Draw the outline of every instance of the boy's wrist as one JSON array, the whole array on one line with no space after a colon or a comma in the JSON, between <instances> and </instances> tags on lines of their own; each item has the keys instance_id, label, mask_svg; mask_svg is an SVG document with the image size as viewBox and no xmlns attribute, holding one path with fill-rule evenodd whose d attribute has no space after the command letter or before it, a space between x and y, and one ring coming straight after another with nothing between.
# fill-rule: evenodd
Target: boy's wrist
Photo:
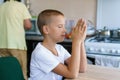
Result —
<instances>
[{"instance_id":1,"label":"boy's wrist","mask_svg":"<svg viewBox=\"0 0 120 80\"><path fill-rule=\"evenodd\" d=\"M81 44L82 44L82 41L80 40L72 40L72 43Z\"/></svg>"}]
</instances>

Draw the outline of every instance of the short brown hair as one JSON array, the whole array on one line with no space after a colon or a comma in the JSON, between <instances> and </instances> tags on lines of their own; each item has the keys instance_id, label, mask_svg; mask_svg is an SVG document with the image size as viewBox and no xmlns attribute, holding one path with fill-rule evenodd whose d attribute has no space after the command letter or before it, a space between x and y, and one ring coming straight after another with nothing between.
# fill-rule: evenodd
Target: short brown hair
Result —
<instances>
[{"instance_id":1,"label":"short brown hair","mask_svg":"<svg viewBox=\"0 0 120 80\"><path fill-rule=\"evenodd\" d=\"M38 28L42 35L43 33L43 26L48 24L48 22L49 24L51 20L51 16L56 16L60 15L64 16L65 15L61 12L57 10L47 9L43 11L38 15L37 23L38 27Z\"/></svg>"},{"instance_id":2,"label":"short brown hair","mask_svg":"<svg viewBox=\"0 0 120 80\"><path fill-rule=\"evenodd\" d=\"M13 0L16 1L21 2L21 0ZM4 0L4 2L9 1L11 0Z\"/></svg>"}]
</instances>

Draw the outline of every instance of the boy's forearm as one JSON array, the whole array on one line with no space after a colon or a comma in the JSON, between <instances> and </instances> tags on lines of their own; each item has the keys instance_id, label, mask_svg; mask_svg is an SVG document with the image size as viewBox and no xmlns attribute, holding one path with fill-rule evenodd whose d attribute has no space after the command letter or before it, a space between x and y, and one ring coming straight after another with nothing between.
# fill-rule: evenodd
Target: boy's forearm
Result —
<instances>
[{"instance_id":1,"label":"boy's forearm","mask_svg":"<svg viewBox=\"0 0 120 80\"><path fill-rule=\"evenodd\" d=\"M80 48L79 48L81 43L74 41L73 40L72 46L72 50L70 62L69 61L68 67L71 72L76 75L78 75L79 71L80 61Z\"/></svg>"},{"instance_id":2,"label":"boy's forearm","mask_svg":"<svg viewBox=\"0 0 120 80\"><path fill-rule=\"evenodd\" d=\"M80 68L79 72L85 72L87 68L87 60L86 53L85 49L84 42L83 42L80 47L81 50L80 51L81 55L80 53L80 65L79 68L80 66L79 70Z\"/></svg>"},{"instance_id":3,"label":"boy's forearm","mask_svg":"<svg viewBox=\"0 0 120 80\"><path fill-rule=\"evenodd\" d=\"M85 63L84 65L85 56L84 58L85 55L83 53L84 53L83 49L84 50L83 46L81 46L84 39L85 37L86 28L86 24L84 20L82 19L78 20L78 21L76 25L77 26L73 28L72 31L72 51L70 60L68 64L68 68L71 73L72 71L72 74L76 75L74 76L78 75L80 69L81 67L81 71L85 66L84 67ZM82 49L81 48L80 50L80 46L82 48ZM82 50L82 52L81 54L81 50ZM84 60L82 60L83 58Z\"/></svg>"}]
</instances>

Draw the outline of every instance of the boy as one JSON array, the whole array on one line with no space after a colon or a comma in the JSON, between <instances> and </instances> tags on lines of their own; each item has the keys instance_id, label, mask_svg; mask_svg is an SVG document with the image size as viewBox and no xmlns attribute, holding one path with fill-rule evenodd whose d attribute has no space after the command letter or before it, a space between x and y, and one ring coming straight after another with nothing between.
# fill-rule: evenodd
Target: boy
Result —
<instances>
[{"instance_id":1,"label":"boy","mask_svg":"<svg viewBox=\"0 0 120 80\"><path fill-rule=\"evenodd\" d=\"M44 39L43 38L43 42L37 44L37 45L32 54L30 68L30 80L62 80L62 76L69 78L75 78L78 76L79 72L84 72L86 69L87 64L86 55L84 47L84 42L86 35L86 24L84 20L82 19L79 20L76 26L76 27L73 28L72 33L72 51L71 55L69 54L67 50L60 45L55 43L61 42L64 40L66 31L65 28L65 21L64 14L56 10L53 10L49 9L41 12L38 17L38 22L37 20L38 27L40 31L43 35Z\"/></svg>"}]
</instances>

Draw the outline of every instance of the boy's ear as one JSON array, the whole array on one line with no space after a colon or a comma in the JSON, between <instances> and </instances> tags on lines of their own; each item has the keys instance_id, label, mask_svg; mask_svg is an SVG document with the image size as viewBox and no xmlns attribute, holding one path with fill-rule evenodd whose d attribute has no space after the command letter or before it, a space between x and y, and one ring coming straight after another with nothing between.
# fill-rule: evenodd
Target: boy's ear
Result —
<instances>
[{"instance_id":1,"label":"boy's ear","mask_svg":"<svg viewBox=\"0 0 120 80\"><path fill-rule=\"evenodd\" d=\"M43 27L43 32L44 34L48 34L48 28L45 24Z\"/></svg>"}]
</instances>

